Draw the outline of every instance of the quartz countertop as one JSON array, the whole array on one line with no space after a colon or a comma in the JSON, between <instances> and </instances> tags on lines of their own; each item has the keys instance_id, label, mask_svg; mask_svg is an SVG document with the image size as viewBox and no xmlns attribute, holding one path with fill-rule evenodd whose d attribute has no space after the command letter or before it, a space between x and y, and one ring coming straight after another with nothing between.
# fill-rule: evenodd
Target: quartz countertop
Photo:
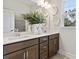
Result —
<instances>
[{"instance_id":1,"label":"quartz countertop","mask_svg":"<svg viewBox=\"0 0 79 59\"><path fill-rule=\"evenodd\" d=\"M23 36L19 36L21 37L17 36L12 38L13 37L5 38L4 36L3 41L3 45L9 44L22 41L26 40L30 40L36 38L46 36L58 33L59 32L54 32L52 33L45 33L34 35L27 35L27 34Z\"/></svg>"}]
</instances>

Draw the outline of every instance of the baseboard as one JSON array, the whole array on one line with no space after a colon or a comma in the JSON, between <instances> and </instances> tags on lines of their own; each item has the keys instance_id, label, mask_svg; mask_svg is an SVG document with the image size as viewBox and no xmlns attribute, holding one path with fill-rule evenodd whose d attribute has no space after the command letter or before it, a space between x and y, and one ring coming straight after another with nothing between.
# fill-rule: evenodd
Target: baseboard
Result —
<instances>
[{"instance_id":1,"label":"baseboard","mask_svg":"<svg viewBox=\"0 0 79 59\"><path fill-rule=\"evenodd\" d=\"M71 59L76 59L76 56L75 56L68 52L61 50L60 50L57 52L61 55L63 55L69 57Z\"/></svg>"}]
</instances>

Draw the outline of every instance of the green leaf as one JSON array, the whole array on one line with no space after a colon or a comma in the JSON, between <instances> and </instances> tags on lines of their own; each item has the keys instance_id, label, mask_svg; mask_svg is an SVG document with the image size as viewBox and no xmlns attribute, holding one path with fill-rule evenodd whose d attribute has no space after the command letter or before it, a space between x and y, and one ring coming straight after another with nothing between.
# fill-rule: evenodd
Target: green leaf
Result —
<instances>
[{"instance_id":1,"label":"green leaf","mask_svg":"<svg viewBox=\"0 0 79 59\"><path fill-rule=\"evenodd\" d=\"M31 24L33 24L44 23L44 19L45 20L43 15L40 13L36 11L34 11L29 13L23 14L22 13L23 18L29 22Z\"/></svg>"}]
</instances>

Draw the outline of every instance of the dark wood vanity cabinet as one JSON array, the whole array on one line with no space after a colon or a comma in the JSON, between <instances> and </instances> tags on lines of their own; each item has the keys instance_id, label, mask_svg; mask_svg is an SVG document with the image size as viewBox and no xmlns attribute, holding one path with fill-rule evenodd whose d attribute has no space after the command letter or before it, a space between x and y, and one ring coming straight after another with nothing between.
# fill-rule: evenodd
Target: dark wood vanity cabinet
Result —
<instances>
[{"instance_id":1,"label":"dark wood vanity cabinet","mask_svg":"<svg viewBox=\"0 0 79 59\"><path fill-rule=\"evenodd\" d=\"M59 49L59 34L57 33L58 34L54 34L47 36L40 37L36 39L32 39L20 42L18 42L10 44L4 45L3 48L4 49L3 52L4 59L49 59L56 54Z\"/></svg>"},{"instance_id":2,"label":"dark wood vanity cabinet","mask_svg":"<svg viewBox=\"0 0 79 59\"><path fill-rule=\"evenodd\" d=\"M48 36L44 37L41 37L40 40L40 44L39 42L40 48L40 53L39 57L40 55L39 59L48 59Z\"/></svg>"},{"instance_id":3,"label":"dark wood vanity cabinet","mask_svg":"<svg viewBox=\"0 0 79 59\"><path fill-rule=\"evenodd\" d=\"M50 58L56 54L58 52L59 48L59 34L54 34L50 36L49 37L49 58Z\"/></svg>"},{"instance_id":4,"label":"dark wood vanity cabinet","mask_svg":"<svg viewBox=\"0 0 79 59\"><path fill-rule=\"evenodd\" d=\"M25 54L24 50L20 50L20 51L15 52L4 56L4 59L24 59L25 58L24 55Z\"/></svg>"},{"instance_id":5,"label":"dark wood vanity cabinet","mask_svg":"<svg viewBox=\"0 0 79 59\"><path fill-rule=\"evenodd\" d=\"M54 49L55 51L54 46L55 48L54 44L54 40L49 40L49 57L53 56L54 54Z\"/></svg>"},{"instance_id":6,"label":"dark wood vanity cabinet","mask_svg":"<svg viewBox=\"0 0 79 59\"><path fill-rule=\"evenodd\" d=\"M59 38L55 38L54 40L55 48L55 52L56 54L59 49Z\"/></svg>"},{"instance_id":7,"label":"dark wood vanity cabinet","mask_svg":"<svg viewBox=\"0 0 79 59\"><path fill-rule=\"evenodd\" d=\"M19 51L14 52L10 54L4 56L4 59L38 59L38 45L34 45L34 46L24 49L23 49Z\"/></svg>"},{"instance_id":8,"label":"dark wood vanity cabinet","mask_svg":"<svg viewBox=\"0 0 79 59\"><path fill-rule=\"evenodd\" d=\"M26 58L24 59L38 59L38 45L35 45L31 47L27 49L26 50Z\"/></svg>"},{"instance_id":9,"label":"dark wood vanity cabinet","mask_svg":"<svg viewBox=\"0 0 79 59\"><path fill-rule=\"evenodd\" d=\"M38 39L32 39L32 40L20 42L7 45L4 45L4 59L38 59Z\"/></svg>"}]
</instances>

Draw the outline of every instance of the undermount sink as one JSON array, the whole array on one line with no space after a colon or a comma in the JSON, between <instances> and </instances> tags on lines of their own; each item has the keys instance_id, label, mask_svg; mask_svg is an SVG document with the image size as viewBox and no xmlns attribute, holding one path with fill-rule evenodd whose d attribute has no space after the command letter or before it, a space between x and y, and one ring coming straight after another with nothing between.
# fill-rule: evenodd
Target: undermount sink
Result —
<instances>
[{"instance_id":1,"label":"undermount sink","mask_svg":"<svg viewBox=\"0 0 79 59\"><path fill-rule=\"evenodd\" d=\"M30 36L27 35L21 35L23 36L18 36L8 37L8 39L15 39L26 38Z\"/></svg>"},{"instance_id":2,"label":"undermount sink","mask_svg":"<svg viewBox=\"0 0 79 59\"><path fill-rule=\"evenodd\" d=\"M27 33L23 34L25 33L15 33L12 35L6 36L4 37L4 41L10 41L19 40L25 38L35 37L41 35L45 34L47 33L37 34L29 33L31 34Z\"/></svg>"},{"instance_id":3,"label":"undermount sink","mask_svg":"<svg viewBox=\"0 0 79 59\"><path fill-rule=\"evenodd\" d=\"M21 35L19 36L14 36L8 37L4 37L4 41L6 42L7 41L11 41L18 40L23 38L27 38L31 36L29 35Z\"/></svg>"}]
</instances>

